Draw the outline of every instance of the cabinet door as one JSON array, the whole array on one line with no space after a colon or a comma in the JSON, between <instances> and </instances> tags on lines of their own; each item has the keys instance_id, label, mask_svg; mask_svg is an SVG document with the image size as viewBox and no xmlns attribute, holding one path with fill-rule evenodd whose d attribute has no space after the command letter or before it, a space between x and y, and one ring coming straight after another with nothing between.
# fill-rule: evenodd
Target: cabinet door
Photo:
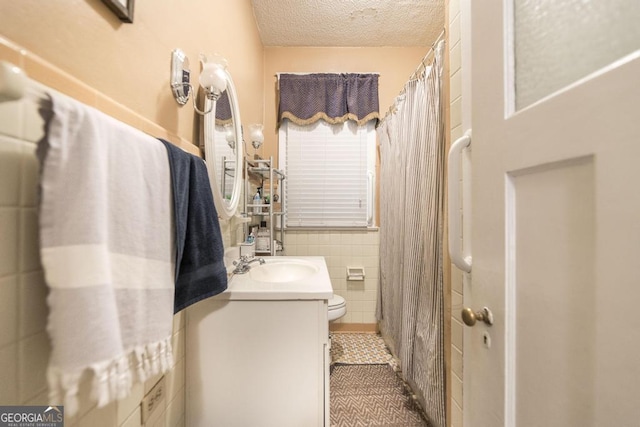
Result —
<instances>
[{"instance_id":1,"label":"cabinet door","mask_svg":"<svg viewBox=\"0 0 640 427\"><path fill-rule=\"evenodd\" d=\"M186 360L187 386L187 426L201 426L222 425L228 427L252 426L275 427L323 426L328 413L325 405L328 401L328 359L327 355L328 325L326 301L225 301L211 298L189 308L187 312Z\"/></svg>"}]
</instances>

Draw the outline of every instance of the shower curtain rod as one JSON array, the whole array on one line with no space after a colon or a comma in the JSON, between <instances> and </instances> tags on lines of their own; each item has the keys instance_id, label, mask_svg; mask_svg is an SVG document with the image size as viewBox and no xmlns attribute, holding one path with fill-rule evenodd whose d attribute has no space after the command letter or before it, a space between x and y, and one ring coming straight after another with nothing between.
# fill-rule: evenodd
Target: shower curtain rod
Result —
<instances>
[{"instance_id":1,"label":"shower curtain rod","mask_svg":"<svg viewBox=\"0 0 640 427\"><path fill-rule=\"evenodd\" d=\"M437 46L438 42L442 40L445 34L445 28L440 33L436 39L432 44L428 52L424 56L413 73L411 75L409 78L409 81L417 77L418 73L427 66L426 60L430 57L429 56L435 52L435 47Z\"/></svg>"},{"instance_id":2,"label":"shower curtain rod","mask_svg":"<svg viewBox=\"0 0 640 427\"><path fill-rule=\"evenodd\" d=\"M428 52L425 54L415 70L410 76L408 80L409 81L416 79L420 72L426 68L427 64L427 59L435 52L435 48L440 41L443 40L446 33L446 30L443 28L439 35L432 44ZM395 99L393 103L389 108L384 117L379 121L378 126L385 120L388 115L392 113L396 105ZM396 99L404 94L407 86L403 86L403 87L397 96Z\"/></svg>"},{"instance_id":3,"label":"shower curtain rod","mask_svg":"<svg viewBox=\"0 0 640 427\"><path fill-rule=\"evenodd\" d=\"M369 74L378 75L379 77L380 73L378 72L351 72L345 73L325 72L321 72L318 71L314 72L281 72L275 73L275 78L276 76L279 82L279 80L281 75L284 74L300 75L319 74Z\"/></svg>"}]
</instances>

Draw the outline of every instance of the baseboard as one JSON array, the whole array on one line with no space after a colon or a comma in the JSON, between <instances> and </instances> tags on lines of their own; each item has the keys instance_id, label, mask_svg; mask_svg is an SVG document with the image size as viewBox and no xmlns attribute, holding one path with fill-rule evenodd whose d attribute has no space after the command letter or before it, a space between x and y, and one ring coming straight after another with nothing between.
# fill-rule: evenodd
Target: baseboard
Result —
<instances>
[{"instance_id":1,"label":"baseboard","mask_svg":"<svg viewBox=\"0 0 640 427\"><path fill-rule=\"evenodd\" d=\"M329 323L329 330L332 332L350 332L373 333L378 333L379 331L377 323L334 323Z\"/></svg>"}]
</instances>

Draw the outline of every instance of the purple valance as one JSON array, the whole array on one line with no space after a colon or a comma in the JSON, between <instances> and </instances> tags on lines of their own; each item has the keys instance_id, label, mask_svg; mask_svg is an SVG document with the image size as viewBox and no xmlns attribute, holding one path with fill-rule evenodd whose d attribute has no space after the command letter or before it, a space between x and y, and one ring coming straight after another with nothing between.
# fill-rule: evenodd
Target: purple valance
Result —
<instances>
[{"instance_id":1,"label":"purple valance","mask_svg":"<svg viewBox=\"0 0 640 427\"><path fill-rule=\"evenodd\" d=\"M294 74L280 74L279 83L279 103L278 124L287 119L299 125L306 125L314 123L320 119L332 124L342 123L348 120L356 121L358 125L362 125L371 120L379 120L378 74L333 74L317 73L300 75Z\"/></svg>"},{"instance_id":2,"label":"purple valance","mask_svg":"<svg viewBox=\"0 0 640 427\"><path fill-rule=\"evenodd\" d=\"M216 125L224 125L232 123L232 114L228 95L228 91L225 90L217 101L216 104Z\"/></svg>"}]
</instances>

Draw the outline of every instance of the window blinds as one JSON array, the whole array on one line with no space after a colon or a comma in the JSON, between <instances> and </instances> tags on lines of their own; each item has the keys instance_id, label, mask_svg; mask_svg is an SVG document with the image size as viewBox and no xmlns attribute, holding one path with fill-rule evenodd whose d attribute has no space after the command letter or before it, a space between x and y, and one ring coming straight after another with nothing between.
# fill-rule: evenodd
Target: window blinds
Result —
<instances>
[{"instance_id":1,"label":"window blinds","mask_svg":"<svg viewBox=\"0 0 640 427\"><path fill-rule=\"evenodd\" d=\"M286 189L287 227L365 227L369 225L372 210L370 206L373 198L371 164L375 164L369 153L375 154L375 134L373 120L365 126L358 127L353 121L332 125L322 121L302 127L287 120L281 128L281 137L284 132L286 147L285 147L287 183Z\"/></svg>"}]
</instances>

